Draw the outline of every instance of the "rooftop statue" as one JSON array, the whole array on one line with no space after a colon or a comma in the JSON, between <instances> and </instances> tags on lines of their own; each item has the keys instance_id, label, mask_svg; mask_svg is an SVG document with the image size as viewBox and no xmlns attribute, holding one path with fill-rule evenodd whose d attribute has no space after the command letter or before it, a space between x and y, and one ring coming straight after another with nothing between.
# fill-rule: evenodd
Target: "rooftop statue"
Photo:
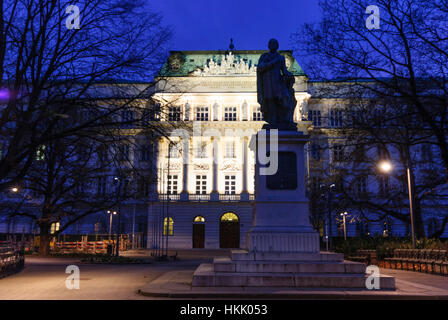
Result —
<instances>
[{"instance_id":1,"label":"rooftop statue","mask_svg":"<svg viewBox=\"0 0 448 320\"><path fill-rule=\"evenodd\" d=\"M260 57L257 68L257 89L258 99L264 119L268 124L263 128L268 128L284 130L297 130L297 127L293 120L294 110L296 106L297 102L295 98L293 86L295 81L293 74L287 70L285 57L278 53L279 44L276 39L271 39L268 44L270 52L264 54Z\"/></svg>"}]
</instances>

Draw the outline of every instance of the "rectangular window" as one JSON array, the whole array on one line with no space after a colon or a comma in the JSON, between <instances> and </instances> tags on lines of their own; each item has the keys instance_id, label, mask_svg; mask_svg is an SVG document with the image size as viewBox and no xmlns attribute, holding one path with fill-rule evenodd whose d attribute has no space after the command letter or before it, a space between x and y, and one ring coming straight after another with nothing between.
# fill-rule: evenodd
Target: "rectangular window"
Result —
<instances>
[{"instance_id":1,"label":"rectangular window","mask_svg":"<svg viewBox=\"0 0 448 320\"><path fill-rule=\"evenodd\" d=\"M312 144L311 147L311 155L314 160L319 161L320 161L321 157L321 150L320 145L316 144Z\"/></svg>"},{"instance_id":2,"label":"rectangular window","mask_svg":"<svg viewBox=\"0 0 448 320\"><path fill-rule=\"evenodd\" d=\"M365 195L367 192L367 177L365 176L360 176L356 178L356 184L355 182L356 191L358 195Z\"/></svg>"},{"instance_id":3,"label":"rectangular window","mask_svg":"<svg viewBox=\"0 0 448 320\"><path fill-rule=\"evenodd\" d=\"M379 178L378 176L379 190L379 195L382 196L387 196L389 193L389 177L387 176L380 176Z\"/></svg>"},{"instance_id":4,"label":"rectangular window","mask_svg":"<svg viewBox=\"0 0 448 320\"><path fill-rule=\"evenodd\" d=\"M123 112L122 110L121 120L122 122L121 127L124 128L129 128L133 127L134 118L134 114L133 111L129 110L124 110Z\"/></svg>"},{"instance_id":5,"label":"rectangular window","mask_svg":"<svg viewBox=\"0 0 448 320\"><path fill-rule=\"evenodd\" d=\"M342 110L336 109L334 109L329 111L329 122L330 127L342 127L343 115Z\"/></svg>"},{"instance_id":6,"label":"rectangular window","mask_svg":"<svg viewBox=\"0 0 448 320\"><path fill-rule=\"evenodd\" d=\"M205 175L196 175L196 194L200 194L205 195L207 192L207 176Z\"/></svg>"},{"instance_id":7,"label":"rectangular window","mask_svg":"<svg viewBox=\"0 0 448 320\"><path fill-rule=\"evenodd\" d=\"M195 157L198 158L207 158L207 143L205 142L197 142L195 148Z\"/></svg>"},{"instance_id":8,"label":"rectangular window","mask_svg":"<svg viewBox=\"0 0 448 320\"><path fill-rule=\"evenodd\" d=\"M254 108L253 117L253 121L263 121L263 117L261 111L261 107L259 106Z\"/></svg>"},{"instance_id":9,"label":"rectangular window","mask_svg":"<svg viewBox=\"0 0 448 320\"><path fill-rule=\"evenodd\" d=\"M356 145L355 148L354 153L354 157L356 162L364 162L366 157L365 150L365 146L363 145Z\"/></svg>"},{"instance_id":10,"label":"rectangular window","mask_svg":"<svg viewBox=\"0 0 448 320\"><path fill-rule=\"evenodd\" d=\"M118 162L119 161L127 161L129 158L129 152L130 148L128 144L122 144L118 146L117 155Z\"/></svg>"},{"instance_id":11,"label":"rectangular window","mask_svg":"<svg viewBox=\"0 0 448 320\"><path fill-rule=\"evenodd\" d=\"M97 194L100 195L104 195L106 194L107 178L108 177L103 176L102 177L98 177L97 184Z\"/></svg>"},{"instance_id":12,"label":"rectangular window","mask_svg":"<svg viewBox=\"0 0 448 320\"><path fill-rule=\"evenodd\" d=\"M169 157L172 158L179 158L180 156L180 144L178 143L174 143L169 145Z\"/></svg>"},{"instance_id":13,"label":"rectangular window","mask_svg":"<svg viewBox=\"0 0 448 320\"><path fill-rule=\"evenodd\" d=\"M144 197L148 197L149 195L149 183L146 178L143 177L138 180L138 191L140 195L140 196Z\"/></svg>"},{"instance_id":14,"label":"rectangular window","mask_svg":"<svg viewBox=\"0 0 448 320\"><path fill-rule=\"evenodd\" d=\"M315 127L320 127L321 125L321 112L318 110L310 110L308 114L308 120L312 122Z\"/></svg>"},{"instance_id":15,"label":"rectangular window","mask_svg":"<svg viewBox=\"0 0 448 320\"><path fill-rule=\"evenodd\" d=\"M233 141L227 141L225 144L225 158L234 158L236 157L235 152L235 142Z\"/></svg>"},{"instance_id":16,"label":"rectangular window","mask_svg":"<svg viewBox=\"0 0 448 320\"><path fill-rule=\"evenodd\" d=\"M168 175L167 186L167 194L178 194L178 175Z\"/></svg>"},{"instance_id":17,"label":"rectangular window","mask_svg":"<svg viewBox=\"0 0 448 320\"><path fill-rule=\"evenodd\" d=\"M236 176L232 175L226 175L225 178L225 194L228 195L232 195L236 193Z\"/></svg>"},{"instance_id":18,"label":"rectangular window","mask_svg":"<svg viewBox=\"0 0 448 320\"><path fill-rule=\"evenodd\" d=\"M197 107L196 110L196 121L209 121L209 108L207 107Z\"/></svg>"},{"instance_id":19,"label":"rectangular window","mask_svg":"<svg viewBox=\"0 0 448 320\"><path fill-rule=\"evenodd\" d=\"M224 110L224 121L236 121L237 119L237 107L225 107Z\"/></svg>"},{"instance_id":20,"label":"rectangular window","mask_svg":"<svg viewBox=\"0 0 448 320\"><path fill-rule=\"evenodd\" d=\"M152 149L151 145L142 145L140 149L140 161L145 162L151 161Z\"/></svg>"},{"instance_id":21,"label":"rectangular window","mask_svg":"<svg viewBox=\"0 0 448 320\"><path fill-rule=\"evenodd\" d=\"M179 106L168 107L168 120L171 121L180 121L181 119L181 107Z\"/></svg>"},{"instance_id":22,"label":"rectangular window","mask_svg":"<svg viewBox=\"0 0 448 320\"><path fill-rule=\"evenodd\" d=\"M333 152L333 162L340 162L344 161L344 153L343 146L339 144L333 144L332 150Z\"/></svg>"}]
</instances>

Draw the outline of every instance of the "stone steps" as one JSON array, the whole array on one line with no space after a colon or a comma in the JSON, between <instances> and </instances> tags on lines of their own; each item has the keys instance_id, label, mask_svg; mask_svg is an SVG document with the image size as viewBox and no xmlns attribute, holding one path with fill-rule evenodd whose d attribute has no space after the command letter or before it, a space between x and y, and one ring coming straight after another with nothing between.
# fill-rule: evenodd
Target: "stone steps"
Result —
<instances>
[{"instance_id":1,"label":"stone steps","mask_svg":"<svg viewBox=\"0 0 448 320\"><path fill-rule=\"evenodd\" d=\"M231 261L279 261L286 260L284 261L313 262L343 262L344 258L343 254L339 253L326 252L314 253L290 253L268 252L249 252L245 250L231 250Z\"/></svg>"},{"instance_id":2,"label":"stone steps","mask_svg":"<svg viewBox=\"0 0 448 320\"><path fill-rule=\"evenodd\" d=\"M340 273L356 274L354 273L364 274L366 269L365 264L353 262L334 262L330 261L320 262L312 262L308 261L304 262L294 261L233 261L228 257L220 257L213 260L213 272L227 272L250 273L266 273L270 272L279 273Z\"/></svg>"},{"instance_id":3,"label":"stone steps","mask_svg":"<svg viewBox=\"0 0 448 320\"><path fill-rule=\"evenodd\" d=\"M364 273L282 273L272 272L215 272L212 264L201 264L195 272L193 277L192 287L284 287L307 288L320 288L322 289L329 288L366 289L366 283L367 275ZM380 290L395 289L395 278L381 275L380 280Z\"/></svg>"}]
</instances>

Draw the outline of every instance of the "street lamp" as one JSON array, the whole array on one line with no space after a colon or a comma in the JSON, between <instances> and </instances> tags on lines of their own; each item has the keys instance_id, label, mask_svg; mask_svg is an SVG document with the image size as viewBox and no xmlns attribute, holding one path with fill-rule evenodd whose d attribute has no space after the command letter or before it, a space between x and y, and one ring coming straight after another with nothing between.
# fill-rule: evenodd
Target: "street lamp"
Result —
<instances>
[{"instance_id":1,"label":"street lamp","mask_svg":"<svg viewBox=\"0 0 448 320\"><path fill-rule=\"evenodd\" d=\"M332 226L331 222L332 204L332 199L333 193L337 186L333 183L329 185L327 192L328 192L328 196L327 198L328 202L327 206L328 208L327 215L327 219L325 229L326 236L325 234L326 247L326 250L329 251L329 247L331 247L331 238L330 238ZM323 192L325 188L328 187L324 184L320 184L321 192Z\"/></svg>"},{"instance_id":2,"label":"street lamp","mask_svg":"<svg viewBox=\"0 0 448 320\"><path fill-rule=\"evenodd\" d=\"M347 212L342 213L340 214L343 218L343 224L344 236L344 240L347 240L346 224L346 220Z\"/></svg>"},{"instance_id":3,"label":"street lamp","mask_svg":"<svg viewBox=\"0 0 448 320\"><path fill-rule=\"evenodd\" d=\"M416 240L415 238L414 219L413 205L412 184L411 176L409 163L407 163L406 166L407 177L407 181L409 200L410 212L411 226L411 230L412 246L414 250L416 246L415 244ZM379 168L382 172L387 173L391 172L393 168L393 167L390 161L384 160L379 163Z\"/></svg>"},{"instance_id":4,"label":"street lamp","mask_svg":"<svg viewBox=\"0 0 448 320\"><path fill-rule=\"evenodd\" d=\"M14 188L11 188L11 191L14 193L16 193L20 190L16 187L12 187Z\"/></svg>"},{"instance_id":5,"label":"street lamp","mask_svg":"<svg viewBox=\"0 0 448 320\"><path fill-rule=\"evenodd\" d=\"M116 215L117 213L118 212L114 211L113 212L109 210L107 212L110 216L109 232L109 243L111 240L111 235L112 225L112 221L113 215Z\"/></svg>"}]
</instances>

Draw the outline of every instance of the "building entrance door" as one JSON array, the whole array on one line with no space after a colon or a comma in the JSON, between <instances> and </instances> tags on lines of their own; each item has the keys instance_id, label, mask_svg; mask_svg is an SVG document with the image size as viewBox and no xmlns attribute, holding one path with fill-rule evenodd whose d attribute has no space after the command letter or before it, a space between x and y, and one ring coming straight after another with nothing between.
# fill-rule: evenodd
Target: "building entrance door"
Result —
<instances>
[{"instance_id":1,"label":"building entrance door","mask_svg":"<svg viewBox=\"0 0 448 320\"><path fill-rule=\"evenodd\" d=\"M231 212L226 212L228 213L223 214L221 218L220 225L220 248L239 248L240 244L240 226L239 219L237 215Z\"/></svg>"},{"instance_id":2,"label":"building entrance door","mask_svg":"<svg viewBox=\"0 0 448 320\"><path fill-rule=\"evenodd\" d=\"M194 218L193 225L193 248L204 248L205 244L205 221L204 217L198 216Z\"/></svg>"}]
</instances>

